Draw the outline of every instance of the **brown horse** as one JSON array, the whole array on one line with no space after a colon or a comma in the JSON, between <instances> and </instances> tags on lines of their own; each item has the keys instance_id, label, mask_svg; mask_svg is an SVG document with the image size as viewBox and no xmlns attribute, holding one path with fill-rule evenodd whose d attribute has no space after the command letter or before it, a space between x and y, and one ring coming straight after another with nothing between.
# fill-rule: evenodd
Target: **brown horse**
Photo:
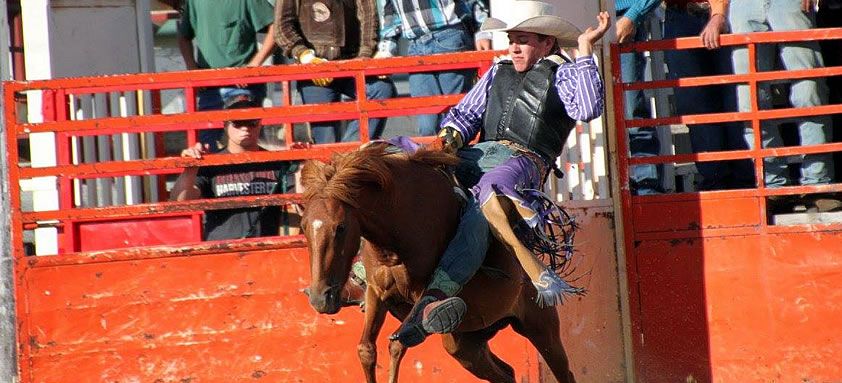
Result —
<instances>
[{"instance_id":1,"label":"brown horse","mask_svg":"<svg viewBox=\"0 0 842 383\"><path fill-rule=\"evenodd\" d=\"M363 254L368 286L365 298L365 317L363 333L358 348L367 383L375 382L376 349L375 341L384 322L387 310L401 320L406 316L414 301L419 298L458 224L460 205L449 176L442 168L458 163L456 156L438 151L420 150L412 155L387 151L386 143L378 143L351 153L334 155L331 165L310 160L303 168L302 180L305 191L305 208L302 219L302 228L308 241L311 265L310 304L317 312L331 314L340 310L339 293L349 274L353 259L360 247L362 236L367 242ZM460 293L468 308L466 316L455 333L442 335L446 351L477 377L493 382L515 382L514 369L490 351L488 341L501 329L510 325L536 347L559 382L574 382L559 334L559 318L555 308L539 308L535 301L536 291L514 256L496 242L490 246L484 265L495 273L479 271ZM399 364L406 350L398 341L390 343L390 382L396 382Z\"/></svg>"}]
</instances>

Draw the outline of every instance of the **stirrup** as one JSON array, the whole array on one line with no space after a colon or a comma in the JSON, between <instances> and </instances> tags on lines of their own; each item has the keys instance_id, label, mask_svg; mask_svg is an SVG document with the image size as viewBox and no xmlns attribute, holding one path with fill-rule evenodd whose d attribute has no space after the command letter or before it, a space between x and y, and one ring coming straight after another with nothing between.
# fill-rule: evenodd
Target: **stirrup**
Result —
<instances>
[{"instance_id":1,"label":"stirrup","mask_svg":"<svg viewBox=\"0 0 842 383\"><path fill-rule=\"evenodd\" d=\"M389 338L391 340L396 340L406 347L413 347L423 342L429 334L423 327L423 312L427 305L436 301L436 298L428 295L424 295L415 304L410 312L400 326Z\"/></svg>"},{"instance_id":2,"label":"stirrup","mask_svg":"<svg viewBox=\"0 0 842 383\"><path fill-rule=\"evenodd\" d=\"M423 311L423 315L422 325L424 330L429 333L450 333L456 330L463 318L467 310L464 300L458 297L450 297L443 300L433 302L427 305Z\"/></svg>"}]
</instances>

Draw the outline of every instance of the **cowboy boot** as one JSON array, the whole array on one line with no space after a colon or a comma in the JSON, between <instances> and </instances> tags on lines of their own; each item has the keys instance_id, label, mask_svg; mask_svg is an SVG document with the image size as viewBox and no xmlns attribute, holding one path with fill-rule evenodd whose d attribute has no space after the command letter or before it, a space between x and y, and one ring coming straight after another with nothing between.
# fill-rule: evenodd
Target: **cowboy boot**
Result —
<instances>
[{"instance_id":1,"label":"cowboy boot","mask_svg":"<svg viewBox=\"0 0 842 383\"><path fill-rule=\"evenodd\" d=\"M432 333L449 333L454 331L458 326L467 310L464 301L458 297L447 297L438 291L425 291L425 295L418 300L402 325L389 339L397 340L406 347L413 347L421 343Z\"/></svg>"},{"instance_id":2,"label":"cowboy boot","mask_svg":"<svg viewBox=\"0 0 842 383\"><path fill-rule=\"evenodd\" d=\"M551 306L561 303L563 293L579 293L580 289L572 287L551 270L530 250L521 242L512 229L509 218L510 214L516 214L521 218L536 214L530 210L518 207L507 197L494 195L482 206L482 210L490 225L495 236L513 252L535 287L537 291L536 302L542 307ZM515 211L508 211L500 201L505 198L508 206L514 206Z\"/></svg>"},{"instance_id":3,"label":"cowboy boot","mask_svg":"<svg viewBox=\"0 0 842 383\"><path fill-rule=\"evenodd\" d=\"M398 330L389 338L399 340L405 347L413 347L423 342L430 333L449 333L455 331L467 311L467 307L464 301L455 295L461 289L461 285L454 282L439 268L434 273L434 280L417 301Z\"/></svg>"}]
</instances>

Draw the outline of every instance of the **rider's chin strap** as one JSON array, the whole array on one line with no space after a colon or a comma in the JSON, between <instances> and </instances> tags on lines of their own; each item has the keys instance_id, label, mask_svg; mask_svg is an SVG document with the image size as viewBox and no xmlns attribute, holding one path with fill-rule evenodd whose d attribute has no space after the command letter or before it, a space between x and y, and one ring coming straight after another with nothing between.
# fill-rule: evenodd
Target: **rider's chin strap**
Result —
<instances>
[{"instance_id":1,"label":"rider's chin strap","mask_svg":"<svg viewBox=\"0 0 842 383\"><path fill-rule=\"evenodd\" d=\"M482 206L482 211L487 219L494 235L510 248L515 255L537 290L536 303L542 307L551 306L562 303L563 294L578 294L579 290L569 285L537 258L519 239L515 234L508 219L511 214L522 216L518 211L510 211L510 209L517 209L509 198L492 194L490 198ZM511 208L506 208L503 203Z\"/></svg>"}]
</instances>

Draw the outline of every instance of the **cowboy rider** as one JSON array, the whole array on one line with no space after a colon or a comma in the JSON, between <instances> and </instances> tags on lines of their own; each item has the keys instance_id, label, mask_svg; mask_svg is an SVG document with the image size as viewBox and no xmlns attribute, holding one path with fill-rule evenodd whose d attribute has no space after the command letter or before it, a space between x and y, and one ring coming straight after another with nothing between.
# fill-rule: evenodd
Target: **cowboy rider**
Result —
<instances>
[{"instance_id":1,"label":"cowboy rider","mask_svg":"<svg viewBox=\"0 0 842 383\"><path fill-rule=\"evenodd\" d=\"M433 145L456 150L462 161L456 173L476 181L471 190L475 200L469 202L456 234L445 252L426 289L393 337L408 347L418 345L431 333L449 333L457 328L467 310L465 302L456 295L479 268L488 247L487 232L488 228L517 258L536 288L540 304L548 306L560 303L562 294L576 291L538 259L516 235L507 218L514 212L531 226L537 225L541 218L521 191L525 189L540 190L576 121L589 121L601 115L604 101L603 85L593 54L593 45L600 40L609 27L609 15L601 11L597 17L598 25L583 32L554 14L553 6L539 1L519 0L508 8L506 19L487 18L480 30L507 32L509 58L497 62L458 104L452 108L442 122L443 128ZM559 47L575 46L575 60L562 58ZM469 146L464 145L478 135L479 143Z\"/></svg>"}]
</instances>

